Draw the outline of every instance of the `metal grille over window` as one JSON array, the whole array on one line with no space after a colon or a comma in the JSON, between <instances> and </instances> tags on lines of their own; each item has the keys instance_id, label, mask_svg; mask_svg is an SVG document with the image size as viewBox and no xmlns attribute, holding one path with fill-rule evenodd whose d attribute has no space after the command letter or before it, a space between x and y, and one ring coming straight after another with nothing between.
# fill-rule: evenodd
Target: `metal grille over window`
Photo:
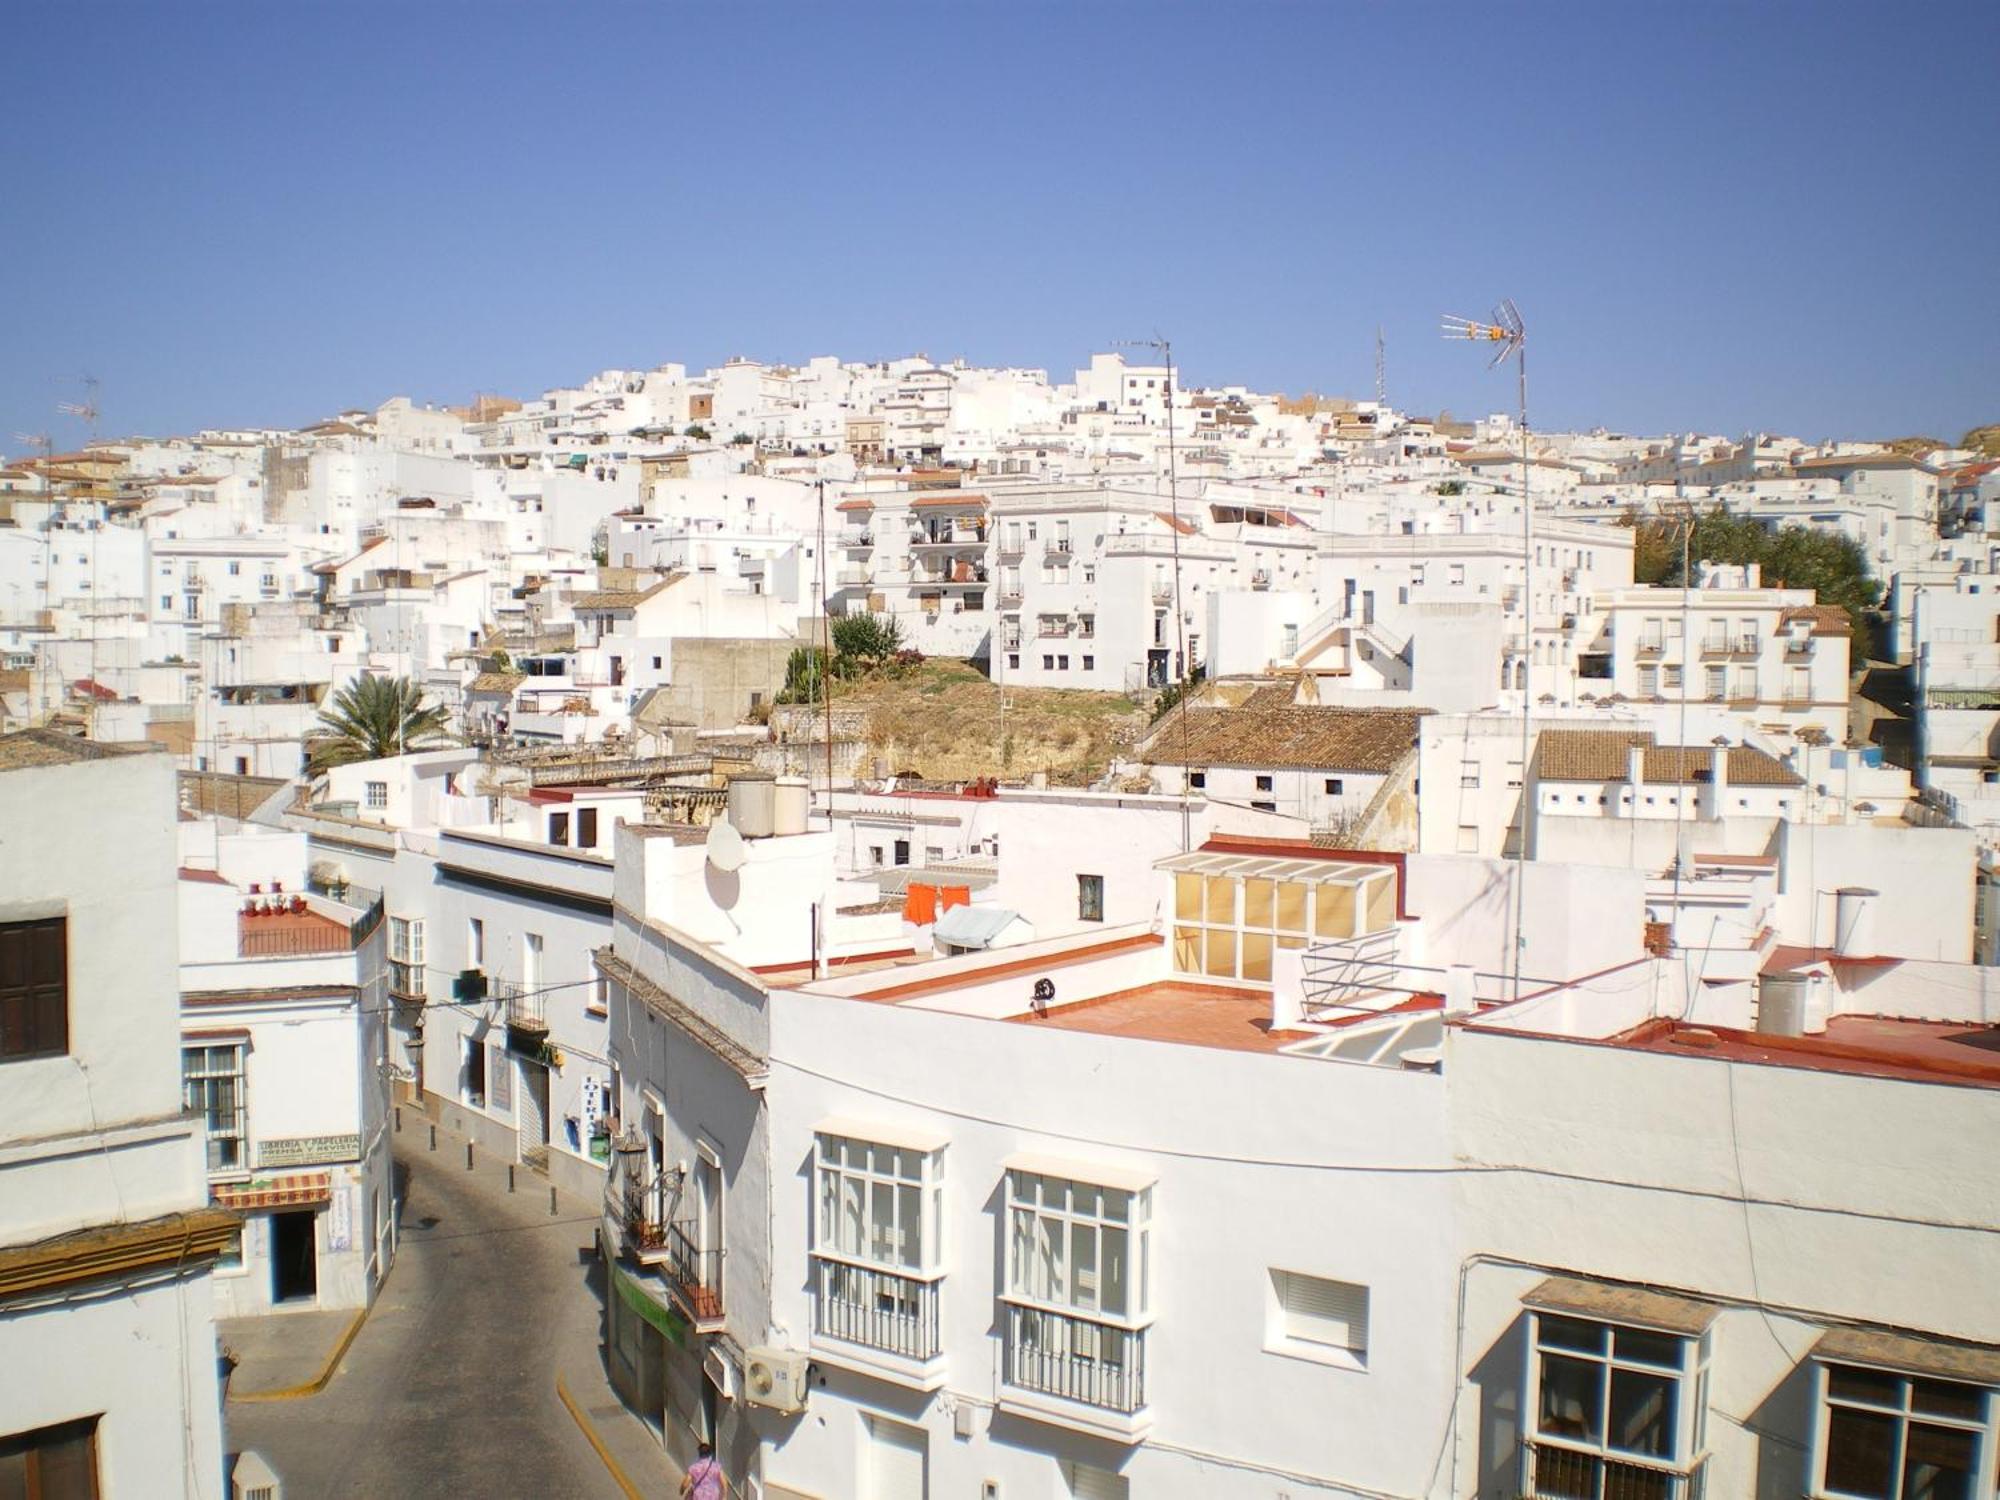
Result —
<instances>
[{"instance_id":1,"label":"metal grille over window","mask_svg":"<svg viewBox=\"0 0 2000 1500\"><path fill-rule=\"evenodd\" d=\"M838 1121L826 1123L816 1135L815 1332L820 1336L866 1346L908 1359L925 1362L940 1354L939 1297L943 1141L927 1134Z\"/></svg>"},{"instance_id":2,"label":"metal grille over window","mask_svg":"<svg viewBox=\"0 0 2000 1500\"><path fill-rule=\"evenodd\" d=\"M209 1172L239 1171L247 1167L244 1047L241 1043L188 1046L183 1048L184 1108L203 1117L207 1133L207 1159Z\"/></svg>"},{"instance_id":3,"label":"metal grille over window","mask_svg":"<svg viewBox=\"0 0 2000 1500\"><path fill-rule=\"evenodd\" d=\"M1715 1309L1691 1299L1556 1278L1531 1294L1522 1494L1564 1500L1704 1500L1709 1324ZM1601 1309L1635 1321L1577 1315Z\"/></svg>"}]
</instances>

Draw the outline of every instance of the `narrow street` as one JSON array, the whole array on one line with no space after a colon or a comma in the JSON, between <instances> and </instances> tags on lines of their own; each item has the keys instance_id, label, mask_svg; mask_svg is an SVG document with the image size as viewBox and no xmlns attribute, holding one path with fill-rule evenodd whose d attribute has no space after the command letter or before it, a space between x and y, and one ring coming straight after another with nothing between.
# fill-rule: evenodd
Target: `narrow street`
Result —
<instances>
[{"instance_id":1,"label":"narrow street","mask_svg":"<svg viewBox=\"0 0 2000 1500\"><path fill-rule=\"evenodd\" d=\"M373 1311L326 1389L314 1396L268 1403L228 1403L229 1447L258 1450L278 1470L289 1497L520 1496L548 1500L616 1500L621 1491L556 1395L556 1377L564 1373L574 1398L600 1422L631 1418L609 1409L597 1351L600 1314L591 1251L596 1206L566 1195L552 1217L545 1180L520 1168L518 1195L506 1194L504 1164L481 1160L476 1171L466 1170L463 1145L440 1133L435 1154L427 1149L427 1121L406 1107L395 1155L403 1196L400 1252ZM662 1459L657 1492L671 1494Z\"/></svg>"}]
</instances>

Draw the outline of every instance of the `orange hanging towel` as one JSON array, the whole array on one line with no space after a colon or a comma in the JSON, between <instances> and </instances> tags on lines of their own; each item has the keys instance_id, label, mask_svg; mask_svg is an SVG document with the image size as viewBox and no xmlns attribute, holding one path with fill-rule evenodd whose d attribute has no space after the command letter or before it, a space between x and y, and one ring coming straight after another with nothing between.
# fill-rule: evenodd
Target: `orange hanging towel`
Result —
<instances>
[{"instance_id":1,"label":"orange hanging towel","mask_svg":"<svg viewBox=\"0 0 2000 1500\"><path fill-rule=\"evenodd\" d=\"M907 886L903 920L918 925L930 925L936 920L938 888L930 885L914 882Z\"/></svg>"},{"instance_id":2,"label":"orange hanging towel","mask_svg":"<svg viewBox=\"0 0 2000 1500\"><path fill-rule=\"evenodd\" d=\"M950 910L954 906L970 904L970 886L945 886L940 888L940 913Z\"/></svg>"}]
</instances>

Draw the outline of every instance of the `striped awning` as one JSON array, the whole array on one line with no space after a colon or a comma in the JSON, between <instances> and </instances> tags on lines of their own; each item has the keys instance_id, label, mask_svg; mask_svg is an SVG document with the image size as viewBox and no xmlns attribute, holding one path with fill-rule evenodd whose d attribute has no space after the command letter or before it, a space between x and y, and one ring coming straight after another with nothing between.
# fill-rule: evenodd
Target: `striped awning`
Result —
<instances>
[{"instance_id":1,"label":"striped awning","mask_svg":"<svg viewBox=\"0 0 2000 1500\"><path fill-rule=\"evenodd\" d=\"M331 1201L331 1178L329 1173L319 1172L256 1180L251 1182L213 1185L210 1193L215 1206L240 1211L254 1211L278 1208L324 1204Z\"/></svg>"}]
</instances>

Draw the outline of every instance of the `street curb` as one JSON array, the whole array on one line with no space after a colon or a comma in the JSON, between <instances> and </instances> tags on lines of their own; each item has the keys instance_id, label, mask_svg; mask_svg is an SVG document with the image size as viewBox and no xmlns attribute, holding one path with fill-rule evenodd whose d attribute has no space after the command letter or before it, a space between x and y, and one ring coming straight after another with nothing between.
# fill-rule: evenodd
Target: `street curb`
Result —
<instances>
[{"instance_id":1,"label":"street curb","mask_svg":"<svg viewBox=\"0 0 2000 1500\"><path fill-rule=\"evenodd\" d=\"M297 1399L318 1394L329 1384L340 1362L356 1337L367 1317L369 1309L365 1307L357 1311L316 1376L311 1381L277 1390L230 1394L227 1401L247 1404Z\"/></svg>"},{"instance_id":2,"label":"street curb","mask_svg":"<svg viewBox=\"0 0 2000 1500\"><path fill-rule=\"evenodd\" d=\"M645 1500L644 1493L632 1482L569 1391L563 1377L559 1374L556 1380L556 1391L559 1398L577 1424L582 1433L628 1500Z\"/></svg>"}]
</instances>

